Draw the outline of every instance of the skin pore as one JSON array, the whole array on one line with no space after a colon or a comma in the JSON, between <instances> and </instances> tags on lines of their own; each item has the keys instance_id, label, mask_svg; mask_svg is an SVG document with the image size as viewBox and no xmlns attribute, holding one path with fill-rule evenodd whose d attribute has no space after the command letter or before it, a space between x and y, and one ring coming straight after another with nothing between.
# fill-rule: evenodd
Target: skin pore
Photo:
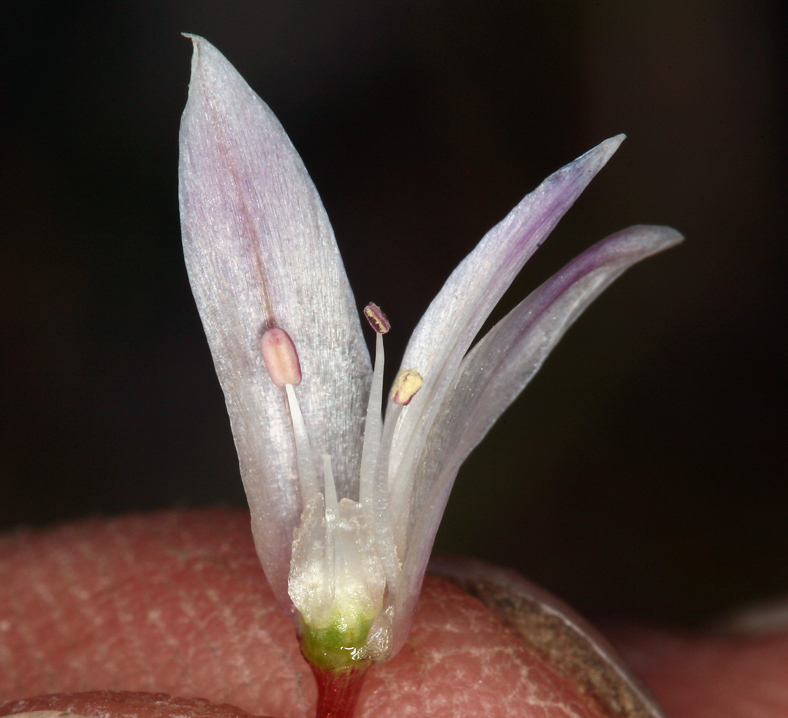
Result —
<instances>
[{"instance_id":1,"label":"skin pore","mask_svg":"<svg viewBox=\"0 0 788 718\"><path fill-rule=\"evenodd\" d=\"M0 715L44 708L64 710L64 703L13 703L18 699L44 694L101 691L141 692L148 695L91 693L67 704L76 712L104 709L113 715L166 718L185 711L214 718L235 718L245 713L292 717L311 716L316 695L313 677L301 655L290 621L277 607L257 560L245 511L231 509L153 513L110 520L97 519L40 532L22 530L0 537ZM558 718L602 715L569 684L523 646L521 639L476 600L441 579L428 577L409 642L391 662L370 669L357 710L357 716L546 716ZM679 635L641 626L616 624L605 631L646 681L672 718L787 715L788 709L788 632L742 637ZM174 701L150 694L178 696Z\"/></svg>"}]
</instances>

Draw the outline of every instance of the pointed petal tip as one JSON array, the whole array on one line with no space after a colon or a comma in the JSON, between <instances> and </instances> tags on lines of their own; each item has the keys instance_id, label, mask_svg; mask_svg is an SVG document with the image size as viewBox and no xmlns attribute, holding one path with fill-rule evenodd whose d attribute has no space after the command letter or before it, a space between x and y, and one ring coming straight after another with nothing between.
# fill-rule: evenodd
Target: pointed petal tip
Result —
<instances>
[{"instance_id":1,"label":"pointed petal tip","mask_svg":"<svg viewBox=\"0 0 788 718\"><path fill-rule=\"evenodd\" d=\"M540 187L560 186L568 179L573 185L580 183L572 193L573 197L567 205L567 209L598 172L604 167L626 138L626 134L620 133L601 142L548 177Z\"/></svg>"},{"instance_id":2,"label":"pointed petal tip","mask_svg":"<svg viewBox=\"0 0 788 718\"><path fill-rule=\"evenodd\" d=\"M202 46L208 46L212 47L209 42L200 36L192 33L182 32L181 36L191 41L193 49L193 61L192 65L194 66L194 58L198 55L199 51Z\"/></svg>"},{"instance_id":3,"label":"pointed petal tip","mask_svg":"<svg viewBox=\"0 0 788 718\"><path fill-rule=\"evenodd\" d=\"M182 31L181 36L191 41L195 49L199 48L201 46L208 46L213 47L210 43L201 36L193 33L183 32Z\"/></svg>"},{"instance_id":4,"label":"pointed petal tip","mask_svg":"<svg viewBox=\"0 0 788 718\"><path fill-rule=\"evenodd\" d=\"M602 165L606 164L609 159L615 153L626 138L625 133L620 133L603 141L583 156L596 155L600 160Z\"/></svg>"},{"instance_id":5,"label":"pointed petal tip","mask_svg":"<svg viewBox=\"0 0 788 718\"><path fill-rule=\"evenodd\" d=\"M654 226L651 228L662 236L663 242L665 247L674 246L684 241L685 237L680 232L673 228L665 226Z\"/></svg>"},{"instance_id":6,"label":"pointed petal tip","mask_svg":"<svg viewBox=\"0 0 788 718\"><path fill-rule=\"evenodd\" d=\"M200 36L190 33L181 33L181 35L191 41L192 45L191 70L191 77L189 85L190 91L198 73L198 65L200 57L200 50L203 45L211 45Z\"/></svg>"},{"instance_id":7,"label":"pointed petal tip","mask_svg":"<svg viewBox=\"0 0 788 718\"><path fill-rule=\"evenodd\" d=\"M214 80L218 82L218 76L232 77L236 76L241 79L234 67L214 45L199 35L191 33L180 33L184 37L191 40L193 48L191 67L191 78L190 87L198 77L207 82L215 74Z\"/></svg>"},{"instance_id":8,"label":"pointed petal tip","mask_svg":"<svg viewBox=\"0 0 788 718\"><path fill-rule=\"evenodd\" d=\"M684 236L679 232L671 227L656 225L635 225L623 231L631 235L634 242L641 244L646 244L650 246L650 255L663 251L680 243L684 240Z\"/></svg>"}]
</instances>

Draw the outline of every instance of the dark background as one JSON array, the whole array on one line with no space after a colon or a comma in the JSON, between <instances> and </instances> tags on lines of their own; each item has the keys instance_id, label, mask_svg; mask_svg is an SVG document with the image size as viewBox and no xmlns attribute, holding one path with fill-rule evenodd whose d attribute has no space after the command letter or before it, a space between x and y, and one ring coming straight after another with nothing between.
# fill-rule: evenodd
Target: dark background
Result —
<instances>
[{"instance_id":1,"label":"dark background","mask_svg":"<svg viewBox=\"0 0 788 718\"><path fill-rule=\"evenodd\" d=\"M438 549L472 555L517 568L586 612L622 613L692 625L745 600L788 591L788 501L786 425L786 50L777 2L679 0L317 1L280 0L44 2L13 0L4 10L0 52L0 224L0 367L3 384L0 423L0 526L38 525L98 514L244 501L222 398L190 293L180 252L176 178L178 120L186 98L191 47L179 32L201 33L220 49L277 113L304 158L331 216L359 304L378 301L395 325L388 351L396 359L415 323L450 271L488 229L545 176L610 135L625 131L630 137L525 270L503 303L507 309L569 259L613 231L635 223L668 223L687 235L685 244L630 271L585 315L460 473L438 541Z\"/></svg>"}]
</instances>

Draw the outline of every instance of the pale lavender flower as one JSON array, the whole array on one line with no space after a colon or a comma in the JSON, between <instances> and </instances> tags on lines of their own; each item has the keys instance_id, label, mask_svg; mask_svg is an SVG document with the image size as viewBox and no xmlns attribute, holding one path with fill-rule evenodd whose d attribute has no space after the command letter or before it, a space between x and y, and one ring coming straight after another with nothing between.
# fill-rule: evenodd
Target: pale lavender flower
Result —
<instances>
[{"instance_id":1,"label":"pale lavender flower","mask_svg":"<svg viewBox=\"0 0 788 718\"><path fill-rule=\"evenodd\" d=\"M609 139L546 179L489 232L449 278L415 330L402 361L410 381L388 405L382 422L383 332L388 327L376 308L368 310L376 333L376 360L373 372L357 309L326 212L305 168L278 120L221 54L205 40L193 36L192 77L181 129L180 198L184 248L189 276L227 404L249 504L256 547L269 582L282 608L295 620L305 654L314 662L335 669L394 656L408 635L429 554L458 467L533 376L560 337L595 297L629 266L682 240L676 230L639 225L610 236L579 256L517 306L469 351L477 333L520 269L622 142L623 135Z\"/></svg>"}]
</instances>

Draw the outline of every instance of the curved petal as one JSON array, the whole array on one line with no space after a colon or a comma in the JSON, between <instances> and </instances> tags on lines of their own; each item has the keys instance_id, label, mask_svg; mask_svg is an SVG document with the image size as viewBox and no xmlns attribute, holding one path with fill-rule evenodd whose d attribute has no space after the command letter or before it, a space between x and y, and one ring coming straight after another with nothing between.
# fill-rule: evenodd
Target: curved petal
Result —
<instances>
[{"instance_id":1,"label":"curved petal","mask_svg":"<svg viewBox=\"0 0 788 718\"><path fill-rule=\"evenodd\" d=\"M189 277L227 404L252 517L253 534L267 577L283 607L292 608L287 593L287 576L294 528L301 512L290 418L283 390L274 386L263 365L259 339L264 330L275 325L287 330L298 350L304 379L297 390L315 454L331 454L341 496L351 495L357 481L364 412L371 370L353 297L325 210L304 166L277 119L232 66L210 43L193 36L194 49L189 96L181 124L179 189L184 250Z\"/></svg>"},{"instance_id":2,"label":"curved petal","mask_svg":"<svg viewBox=\"0 0 788 718\"><path fill-rule=\"evenodd\" d=\"M413 523L409 518L413 482L418 472L416 467L444 396L459 369L462 359L482 325L524 264L541 244L589 183L621 144L625 135L619 135L604 142L549 177L514 208L506 218L492 229L454 271L419 323L405 353L403 367L415 367L424 379L423 387L403 413L392 446L389 486L391 497L391 522L398 530L395 540L401 552Z\"/></svg>"},{"instance_id":3,"label":"curved petal","mask_svg":"<svg viewBox=\"0 0 788 718\"><path fill-rule=\"evenodd\" d=\"M404 600L417 595L438 526L459 467L499 417L522 391L569 327L602 291L627 269L640 260L669 248L683 239L678 232L668 227L634 226L610 236L585 251L531 294L488 332L466 357L455 380L451 385L417 463L416 490L411 502L413 527L398 594ZM396 612L407 616L409 607L398 607Z\"/></svg>"}]
</instances>

